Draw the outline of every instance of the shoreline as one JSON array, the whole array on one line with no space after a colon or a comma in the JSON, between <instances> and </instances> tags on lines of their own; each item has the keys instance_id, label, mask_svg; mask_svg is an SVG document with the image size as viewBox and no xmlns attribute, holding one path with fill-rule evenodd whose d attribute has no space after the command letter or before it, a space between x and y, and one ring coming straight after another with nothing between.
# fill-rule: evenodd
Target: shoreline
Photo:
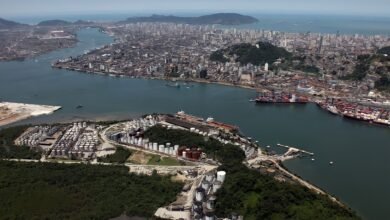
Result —
<instances>
[{"instance_id":1,"label":"shoreline","mask_svg":"<svg viewBox=\"0 0 390 220\"><path fill-rule=\"evenodd\" d=\"M99 75L118 78L142 79L147 80L160 80L168 82L189 82L205 84L209 84L227 86L229 87L245 89L257 91L264 88L247 85L237 84L227 82L215 81L211 81L202 79L190 78L177 78L155 77L137 76L133 76L115 73L92 72L74 68L57 66L52 64L52 68L62 69L64 70L73 71L86 74L95 75ZM356 118L349 118L339 113L335 116L361 122L366 122L371 125L380 126L388 128L390 125L387 125L375 122L374 121L370 122ZM319 103L311 99L307 104L314 104L323 110L334 115L332 112L327 109L321 107ZM288 104L302 104L300 103L285 103ZM276 103L270 103L273 104L278 104Z\"/></svg>"},{"instance_id":2,"label":"shoreline","mask_svg":"<svg viewBox=\"0 0 390 220\"><path fill-rule=\"evenodd\" d=\"M3 116L0 118L0 127L4 126L24 120L33 117L44 115L48 115L53 113L59 110L63 107L59 106L42 105L34 104L17 103L11 102L0 102L0 109L4 109L3 110L0 114Z\"/></svg>"}]
</instances>

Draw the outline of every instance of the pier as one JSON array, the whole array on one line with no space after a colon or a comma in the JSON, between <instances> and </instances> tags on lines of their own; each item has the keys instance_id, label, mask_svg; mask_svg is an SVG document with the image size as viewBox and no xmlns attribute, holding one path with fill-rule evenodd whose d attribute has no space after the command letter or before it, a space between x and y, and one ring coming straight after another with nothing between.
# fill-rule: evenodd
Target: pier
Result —
<instances>
[{"instance_id":1,"label":"pier","mask_svg":"<svg viewBox=\"0 0 390 220\"><path fill-rule=\"evenodd\" d=\"M307 154L311 156L314 156L314 153L304 150L298 148L285 145L278 143L277 146L283 147L288 149L288 152L301 152Z\"/></svg>"}]
</instances>

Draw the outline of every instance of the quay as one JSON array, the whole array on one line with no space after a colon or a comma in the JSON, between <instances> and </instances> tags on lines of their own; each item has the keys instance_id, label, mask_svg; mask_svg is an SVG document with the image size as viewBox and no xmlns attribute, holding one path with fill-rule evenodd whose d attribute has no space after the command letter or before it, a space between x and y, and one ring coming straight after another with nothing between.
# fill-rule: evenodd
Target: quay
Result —
<instances>
[{"instance_id":1,"label":"quay","mask_svg":"<svg viewBox=\"0 0 390 220\"><path fill-rule=\"evenodd\" d=\"M314 156L314 153L304 150L298 148L285 145L278 143L277 146L283 147L288 149L290 151L301 152L307 154L311 156Z\"/></svg>"}]
</instances>

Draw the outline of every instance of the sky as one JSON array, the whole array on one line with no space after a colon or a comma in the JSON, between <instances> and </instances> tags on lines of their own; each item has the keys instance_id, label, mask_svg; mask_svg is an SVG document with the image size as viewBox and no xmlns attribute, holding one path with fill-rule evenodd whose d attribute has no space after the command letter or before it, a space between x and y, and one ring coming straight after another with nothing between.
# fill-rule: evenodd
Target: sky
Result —
<instances>
[{"instance_id":1,"label":"sky","mask_svg":"<svg viewBox=\"0 0 390 220\"><path fill-rule=\"evenodd\" d=\"M171 14L192 12L197 13L224 12L251 13L270 13L293 14L339 14L365 16L390 16L390 0L0 0L0 17L32 16L77 14L116 13L134 13L138 14L159 13L167 13Z\"/></svg>"}]
</instances>

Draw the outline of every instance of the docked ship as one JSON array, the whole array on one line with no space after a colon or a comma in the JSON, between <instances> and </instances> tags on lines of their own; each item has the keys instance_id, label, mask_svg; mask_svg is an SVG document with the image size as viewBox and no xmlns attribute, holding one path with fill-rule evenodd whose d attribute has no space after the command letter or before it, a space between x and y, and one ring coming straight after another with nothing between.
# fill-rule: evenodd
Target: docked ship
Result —
<instances>
[{"instance_id":1,"label":"docked ship","mask_svg":"<svg viewBox=\"0 0 390 220\"><path fill-rule=\"evenodd\" d=\"M254 101L257 103L272 103L276 104L279 103L283 104L283 103L287 104L292 103L301 104L305 104L309 102L309 101L308 97L294 94L290 93L280 92L282 93L272 92L268 92L270 93L265 93L259 94L257 98Z\"/></svg>"},{"instance_id":2,"label":"docked ship","mask_svg":"<svg viewBox=\"0 0 390 220\"><path fill-rule=\"evenodd\" d=\"M348 101L330 98L325 99L327 100L316 102L322 108L333 114L337 114L349 119L355 120L384 125L390 126L390 110L378 107L368 106L357 103L348 102Z\"/></svg>"}]
</instances>

